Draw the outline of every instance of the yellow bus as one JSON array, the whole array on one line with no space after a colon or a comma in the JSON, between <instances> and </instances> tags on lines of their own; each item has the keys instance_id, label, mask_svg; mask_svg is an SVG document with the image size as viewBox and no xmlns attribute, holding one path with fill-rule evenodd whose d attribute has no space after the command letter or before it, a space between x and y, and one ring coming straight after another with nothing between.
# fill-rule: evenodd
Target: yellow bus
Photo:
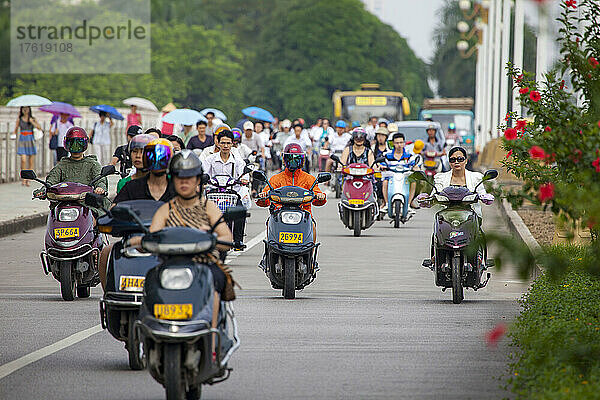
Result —
<instances>
[{"instance_id":1,"label":"yellow bus","mask_svg":"<svg viewBox=\"0 0 600 400\"><path fill-rule=\"evenodd\" d=\"M362 124L366 124L369 118L373 116L380 118L384 118L390 121L403 121L410 113L410 107L408 99L400 92L390 91L379 91L380 84L361 84L361 91L335 91L332 96L334 120L343 119L347 121L358 121Z\"/></svg>"}]
</instances>

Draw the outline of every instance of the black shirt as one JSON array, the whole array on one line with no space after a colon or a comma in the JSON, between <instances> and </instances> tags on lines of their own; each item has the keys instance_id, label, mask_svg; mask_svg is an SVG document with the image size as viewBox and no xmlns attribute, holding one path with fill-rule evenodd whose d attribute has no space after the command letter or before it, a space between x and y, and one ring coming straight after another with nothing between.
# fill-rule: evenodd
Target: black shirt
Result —
<instances>
[{"instance_id":1,"label":"black shirt","mask_svg":"<svg viewBox=\"0 0 600 400\"><path fill-rule=\"evenodd\" d=\"M128 147L128 143L123 145L119 146L115 149L113 156L119 159L120 165L120 172L124 178L132 167L132 162L129 154Z\"/></svg>"},{"instance_id":2,"label":"black shirt","mask_svg":"<svg viewBox=\"0 0 600 400\"><path fill-rule=\"evenodd\" d=\"M193 136L189 141L187 147L187 149L203 149L210 146L214 145L213 136L211 136L207 135L204 142L201 141L198 136Z\"/></svg>"},{"instance_id":3,"label":"black shirt","mask_svg":"<svg viewBox=\"0 0 600 400\"><path fill-rule=\"evenodd\" d=\"M148 176L137 179L133 179L125 184L116 196L113 201L114 204L124 201L131 200L155 200L151 194L148 185ZM167 202L176 196L176 193L172 183L169 179L166 190L158 200L160 201Z\"/></svg>"}]
</instances>

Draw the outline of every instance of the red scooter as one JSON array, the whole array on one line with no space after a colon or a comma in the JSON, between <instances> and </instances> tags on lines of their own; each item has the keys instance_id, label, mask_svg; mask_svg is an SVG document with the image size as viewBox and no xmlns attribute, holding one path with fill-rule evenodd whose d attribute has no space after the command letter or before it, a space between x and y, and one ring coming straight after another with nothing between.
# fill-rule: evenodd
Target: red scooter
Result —
<instances>
[{"instance_id":1,"label":"red scooter","mask_svg":"<svg viewBox=\"0 0 600 400\"><path fill-rule=\"evenodd\" d=\"M426 176L431 177L435 176L440 169L440 165L439 158L436 158L436 151L429 151L424 153L424 160L423 164Z\"/></svg>"},{"instance_id":2,"label":"red scooter","mask_svg":"<svg viewBox=\"0 0 600 400\"><path fill-rule=\"evenodd\" d=\"M343 180L341 200L338 205L341 220L347 228L353 230L354 236L360 236L362 230L368 229L375 221L379 213L379 207L374 189L374 170L365 164L354 163L347 166L344 166L342 170ZM342 165L341 160L335 155L329 157ZM384 158L375 160L375 163L383 162Z\"/></svg>"},{"instance_id":3,"label":"red scooter","mask_svg":"<svg viewBox=\"0 0 600 400\"><path fill-rule=\"evenodd\" d=\"M73 301L76 295L80 298L86 298L90 296L91 288L99 283L98 270L98 258L104 243L101 235L93 226L93 217L91 211L83 203L86 193L92 193L94 184L101 178L115 173L115 167L111 165L102 168L101 175L87 185L71 182L64 182L52 186L37 177L33 170L21 170L21 178L32 180L42 183L47 188L45 193L36 194L34 198L45 199L51 201L51 209L48 217L47 228L45 236L45 250L40 253L43 271L47 275L52 273L53 277L60 282L62 299L66 301Z\"/></svg>"}]
</instances>

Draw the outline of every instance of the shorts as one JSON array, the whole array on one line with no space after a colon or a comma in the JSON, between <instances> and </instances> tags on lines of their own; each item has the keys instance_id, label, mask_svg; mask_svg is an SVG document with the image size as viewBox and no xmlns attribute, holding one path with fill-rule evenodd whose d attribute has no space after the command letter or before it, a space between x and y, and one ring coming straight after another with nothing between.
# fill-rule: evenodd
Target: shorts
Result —
<instances>
[{"instance_id":1,"label":"shorts","mask_svg":"<svg viewBox=\"0 0 600 400\"><path fill-rule=\"evenodd\" d=\"M222 295L225 287L226 279L225 273L221 269L219 266L214 263L208 263L207 265L211 272L213 277L213 282L215 291Z\"/></svg>"}]
</instances>

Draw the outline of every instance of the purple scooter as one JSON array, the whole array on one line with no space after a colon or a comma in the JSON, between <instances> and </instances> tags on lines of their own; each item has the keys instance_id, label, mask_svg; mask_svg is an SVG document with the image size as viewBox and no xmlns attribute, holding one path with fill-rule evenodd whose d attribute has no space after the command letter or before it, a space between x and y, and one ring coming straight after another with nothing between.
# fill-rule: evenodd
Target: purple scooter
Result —
<instances>
[{"instance_id":1,"label":"purple scooter","mask_svg":"<svg viewBox=\"0 0 600 400\"><path fill-rule=\"evenodd\" d=\"M93 217L90 209L83 205L85 194L94 190L93 185L99 180L116 172L114 166L110 165L102 168L101 175L87 185L71 182L66 182L50 185L37 177L33 170L21 170L21 178L32 180L42 183L46 188L46 193L34 196L34 198L45 199L51 201L51 209L48 218L45 239L45 250L40 253L43 271L47 276L51 271L54 278L60 282L62 299L66 301L73 301L76 295L80 298L86 298L90 296L91 287L99 284L98 269L98 261L100 252L105 242L100 234L93 226Z\"/></svg>"}]
</instances>

